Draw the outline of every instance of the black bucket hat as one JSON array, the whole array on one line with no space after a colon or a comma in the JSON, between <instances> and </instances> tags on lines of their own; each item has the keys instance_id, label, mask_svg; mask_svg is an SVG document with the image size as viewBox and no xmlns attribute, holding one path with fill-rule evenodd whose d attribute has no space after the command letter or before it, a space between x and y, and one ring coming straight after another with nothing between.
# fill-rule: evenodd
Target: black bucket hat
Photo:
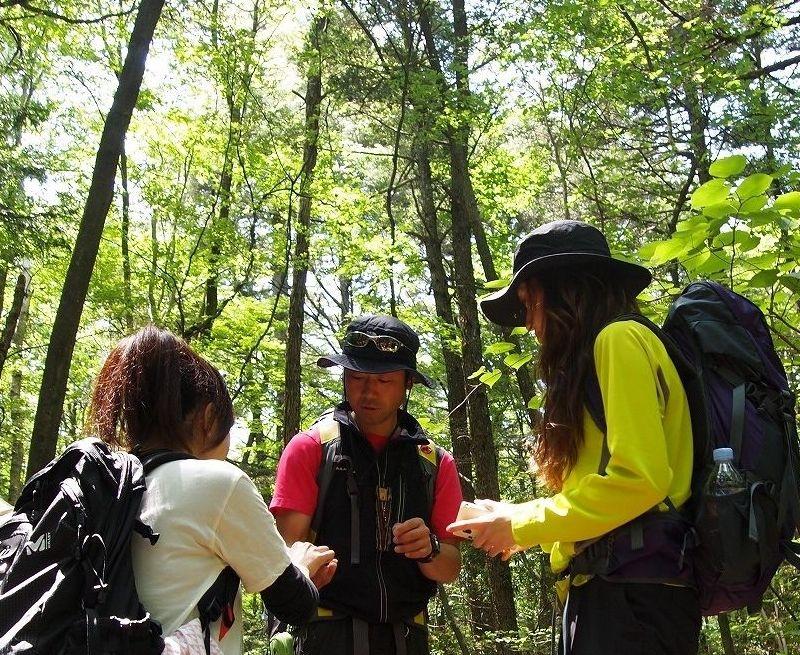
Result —
<instances>
[{"instance_id":1,"label":"black bucket hat","mask_svg":"<svg viewBox=\"0 0 800 655\"><path fill-rule=\"evenodd\" d=\"M496 324L512 327L525 325L525 306L518 300L517 289L522 282L542 271L568 267L593 266L595 270L605 271L607 275L638 294L650 283L652 276L648 269L640 265L612 258L607 240L600 230L584 222L568 220L559 220L542 225L523 238L514 255L512 280L508 286L480 300L480 307L487 319Z\"/></svg>"},{"instance_id":2,"label":"black bucket hat","mask_svg":"<svg viewBox=\"0 0 800 655\"><path fill-rule=\"evenodd\" d=\"M416 369L416 355L420 346L419 338L412 328L395 317L383 315L365 315L351 321L341 342L343 353L320 357L317 361L319 367L341 366L346 369L367 373L383 373L400 370L409 371L413 380L432 388L432 381ZM379 349L379 337L390 337L387 347L397 346L395 352ZM363 346L353 345L359 340L364 342Z\"/></svg>"}]
</instances>

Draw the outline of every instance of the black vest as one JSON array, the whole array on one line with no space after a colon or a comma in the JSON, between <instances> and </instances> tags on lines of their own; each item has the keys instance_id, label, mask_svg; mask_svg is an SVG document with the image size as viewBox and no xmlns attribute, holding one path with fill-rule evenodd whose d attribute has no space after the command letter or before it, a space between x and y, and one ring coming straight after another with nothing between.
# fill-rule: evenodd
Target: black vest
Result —
<instances>
[{"instance_id":1,"label":"black vest","mask_svg":"<svg viewBox=\"0 0 800 655\"><path fill-rule=\"evenodd\" d=\"M351 419L346 405L339 405L333 416L340 425L341 455L349 457L359 489L360 559L358 564L351 564L351 504L347 489L347 466L337 466L324 502L323 516L316 543L327 545L335 551L339 566L333 580L320 591L321 606L375 623L410 619L426 608L429 599L436 593L436 583L423 576L417 563L394 551L394 544L391 540L391 525L419 516L430 526L426 475L416 445L428 443L424 433L414 418L400 410L400 432L390 440L384 451L377 455ZM378 551L377 488L391 488L390 541L386 550Z\"/></svg>"}]
</instances>

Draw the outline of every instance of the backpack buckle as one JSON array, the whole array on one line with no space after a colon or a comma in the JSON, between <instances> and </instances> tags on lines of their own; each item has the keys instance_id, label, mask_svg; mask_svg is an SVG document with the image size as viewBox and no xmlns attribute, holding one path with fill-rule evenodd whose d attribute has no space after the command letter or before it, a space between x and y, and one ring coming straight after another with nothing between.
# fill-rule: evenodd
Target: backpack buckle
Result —
<instances>
[{"instance_id":1,"label":"backpack buckle","mask_svg":"<svg viewBox=\"0 0 800 655\"><path fill-rule=\"evenodd\" d=\"M107 595L108 589L108 585L102 581L92 587L92 593L94 601L92 604L93 606L102 605L105 601Z\"/></svg>"}]
</instances>

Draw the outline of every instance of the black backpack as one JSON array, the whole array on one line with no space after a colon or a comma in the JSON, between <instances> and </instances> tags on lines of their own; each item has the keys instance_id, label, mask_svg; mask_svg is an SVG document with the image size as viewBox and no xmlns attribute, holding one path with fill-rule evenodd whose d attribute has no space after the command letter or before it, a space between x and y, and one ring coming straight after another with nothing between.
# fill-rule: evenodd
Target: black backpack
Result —
<instances>
[{"instance_id":1,"label":"black backpack","mask_svg":"<svg viewBox=\"0 0 800 655\"><path fill-rule=\"evenodd\" d=\"M163 451L148 454L141 462L136 455L113 451L98 439L88 438L76 442L28 481L15 505L14 514L0 529L0 654L23 652L33 655L114 654L160 654L164 647L160 625L152 619L139 600L132 569L131 538L135 531L155 543L159 536L137 519L145 486L145 475L165 462L192 457L183 453ZM208 649L209 625L229 609L238 588L238 576L227 567L198 605Z\"/></svg>"},{"instance_id":2,"label":"black backpack","mask_svg":"<svg viewBox=\"0 0 800 655\"><path fill-rule=\"evenodd\" d=\"M797 544L792 540L800 524L800 460L794 398L762 312L749 300L715 282L703 281L690 284L672 304L662 329L640 315L623 316L616 320L637 320L659 336L681 377L689 404L693 428L694 462L691 497L679 513L670 505L668 512L651 512L614 531L604 540L606 560L588 567L611 578L626 579L628 570L636 570L639 576L654 579L679 578L681 573L693 569L691 578L698 588L703 614L710 615L745 607L756 608L783 560L800 567ZM728 496L712 497L705 488L714 469L713 448L732 447L736 466L745 475L747 490ZM602 402L595 374L587 386L587 408L598 426L606 433ZM675 563L647 554L675 552ZM605 443L601 475L607 462L607 447ZM589 550L595 553L604 550L600 542ZM578 561L587 568L588 553Z\"/></svg>"}]
</instances>

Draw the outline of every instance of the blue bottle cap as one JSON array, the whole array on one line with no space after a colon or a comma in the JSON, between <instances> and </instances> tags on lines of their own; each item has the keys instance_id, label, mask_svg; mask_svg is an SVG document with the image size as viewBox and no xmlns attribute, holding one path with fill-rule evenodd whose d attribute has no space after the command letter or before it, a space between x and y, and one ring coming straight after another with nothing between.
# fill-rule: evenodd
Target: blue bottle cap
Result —
<instances>
[{"instance_id":1,"label":"blue bottle cap","mask_svg":"<svg viewBox=\"0 0 800 655\"><path fill-rule=\"evenodd\" d=\"M726 447L714 449L713 454L714 463L718 463L724 461L733 461L734 457L733 448Z\"/></svg>"}]
</instances>

